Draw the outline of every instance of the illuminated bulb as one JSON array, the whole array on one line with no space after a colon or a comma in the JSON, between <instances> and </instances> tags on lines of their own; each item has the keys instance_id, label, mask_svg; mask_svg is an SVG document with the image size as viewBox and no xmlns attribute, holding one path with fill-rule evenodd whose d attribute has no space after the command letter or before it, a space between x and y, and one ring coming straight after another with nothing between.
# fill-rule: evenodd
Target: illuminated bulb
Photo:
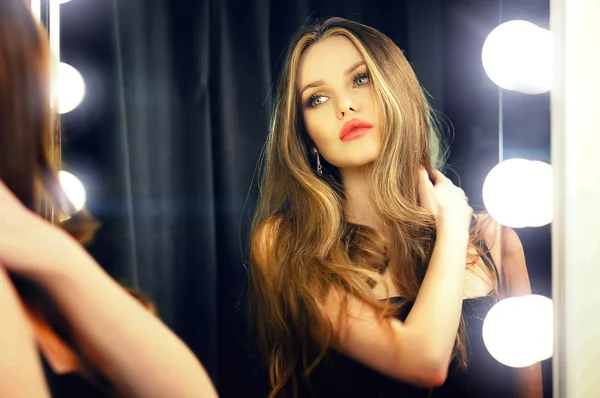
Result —
<instances>
[{"instance_id":1,"label":"illuminated bulb","mask_svg":"<svg viewBox=\"0 0 600 398\"><path fill-rule=\"evenodd\" d=\"M484 182L482 192L483 200L486 210L495 220L504 225L515 228L526 227L527 225L524 219L527 215L524 208L524 197L523 192L527 191L527 182L525 178L522 178L522 171L527 168L528 160L522 159L509 159L498 164L489 172Z\"/></svg>"},{"instance_id":2,"label":"illuminated bulb","mask_svg":"<svg viewBox=\"0 0 600 398\"><path fill-rule=\"evenodd\" d=\"M528 94L539 94L549 91L552 86L552 36L550 32L528 21L514 20L499 25L489 34L484 43L482 50L482 61L485 72L494 83L507 90L518 91Z\"/></svg>"},{"instance_id":3,"label":"illuminated bulb","mask_svg":"<svg viewBox=\"0 0 600 398\"><path fill-rule=\"evenodd\" d=\"M553 214L553 178L552 165L542 162L516 158L504 161L495 166L489 173L484 181L482 193L484 205L488 213L501 224L512 228L539 227L552 222Z\"/></svg>"},{"instance_id":4,"label":"illuminated bulb","mask_svg":"<svg viewBox=\"0 0 600 398\"><path fill-rule=\"evenodd\" d=\"M59 179L60 183L68 198L71 202L76 211L80 210L85 206L86 200L86 192L85 188L83 184L77 177L70 173L65 171L59 171Z\"/></svg>"},{"instance_id":5,"label":"illuminated bulb","mask_svg":"<svg viewBox=\"0 0 600 398\"><path fill-rule=\"evenodd\" d=\"M553 353L553 304L551 299L540 295L529 295L518 297L512 297L500 301L491 308L484 321L482 332L484 343L491 356L504 365L517 368L526 367L551 357Z\"/></svg>"},{"instance_id":6,"label":"illuminated bulb","mask_svg":"<svg viewBox=\"0 0 600 398\"><path fill-rule=\"evenodd\" d=\"M62 114L70 112L78 106L82 102L85 95L85 83L83 78L79 72L73 67L65 63L61 62L59 65L57 76L56 91L58 106L58 111Z\"/></svg>"},{"instance_id":7,"label":"illuminated bulb","mask_svg":"<svg viewBox=\"0 0 600 398\"><path fill-rule=\"evenodd\" d=\"M551 165L547 163L539 161L530 161L528 168L528 175L530 183L528 187L529 194L526 207L528 208L527 221L528 226L533 227L540 227L551 223L553 218L553 170Z\"/></svg>"}]
</instances>

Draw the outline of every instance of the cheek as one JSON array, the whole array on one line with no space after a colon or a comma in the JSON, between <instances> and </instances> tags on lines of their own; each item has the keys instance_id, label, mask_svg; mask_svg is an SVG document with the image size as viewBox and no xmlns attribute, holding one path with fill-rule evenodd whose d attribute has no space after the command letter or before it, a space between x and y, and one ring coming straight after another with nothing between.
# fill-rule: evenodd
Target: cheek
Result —
<instances>
[{"instance_id":1,"label":"cheek","mask_svg":"<svg viewBox=\"0 0 600 398\"><path fill-rule=\"evenodd\" d=\"M309 136L315 144L319 147L323 146L327 139L327 133L326 124L319 110L312 110L308 112L305 112L303 117L304 125L306 129Z\"/></svg>"},{"instance_id":2,"label":"cheek","mask_svg":"<svg viewBox=\"0 0 600 398\"><path fill-rule=\"evenodd\" d=\"M372 89L368 89L370 90L363 90L361 93L361 98L360 98L362 110L366 111L374 115L377 113L375 104L376 100L375 99L375 95Z\"/></svg>"},{"instance_id":3,"label":"cheek","mask_svg":"<svg viewBox=\"0 0 600 398\"><path fill-rule=\"evenodd\" d=\"M370 120L374 121L377 125L380 135L384 129L384 121L383 112L379 103L378 103L372 90L369 90L368 96L366 94L362 104L364 112L368 115Z\"/></svg>"}]
</instances>

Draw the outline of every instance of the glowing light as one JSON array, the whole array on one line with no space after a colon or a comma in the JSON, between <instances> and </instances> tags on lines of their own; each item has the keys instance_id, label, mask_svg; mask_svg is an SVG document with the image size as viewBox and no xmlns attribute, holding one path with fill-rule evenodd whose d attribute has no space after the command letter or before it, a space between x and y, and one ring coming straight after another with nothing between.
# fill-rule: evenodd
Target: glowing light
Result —
<instances>
[{"instance_id":1,"label":"glowing light","mask_svg":"<svg viewBox=\"0 0 600 398\"><path fill-rule=\"evenodd\" d=\"M484 204L489 214L501 224L512 228L533 227L540 227L553 221L553 173L552 166L543 162L516 158L504 161L495 166L488 174L484 182L482 193Z\"/></svg>"},{"instance_id":2,"label":"glowing light","mask_svg":"<svg viewBox=\"0 0 600 398\"><path fill-rule=\"evenodd\" d=\"M85 205L87 197L85 188L83 184L77 177L70 173L65 171L59 171L59 179L60 183L68 198L73 205L76 211L81 210Z\"/></svg>"},{"instance_id":3,"label":"glowing light","mask_svg":"<svg viewBox=\"0 0 600 398\"><path fill-rule=\"evenodd\" d=\"M551 299L540 295L529 295L518 297L511 297L498 302L488 313L484 321L482 331L484 343L492 357L504 365L517 368L526 367L551 357L553 353L553 304Z\"/></svg>"},{"instance_id":4,"label":"glowing light","mask_svg":"<svg viewBox=\"0 0 600 398\"><path fill-rule=\"evenodd\" d=\"M63 114L71 111L81 104L85 95L86 89L84 80L80 73L73 67L65 63L61 62L58 69L56 87L56 91L59 113Z\"/></svg>"},{"instance_id":5,"label":"glowing light","mask_svg":"<svg viewBox=\"0 0 600 398\"><path fill-rule=\"evenodd\" d=\"M482 63L488 77L496 84L504 89L522 92L528 94L539 94L549 91L552 86L552 34L547 30L539 27L531 22L519 20L513 20L497 26L487 37L482 48Z\"/></svg>"}]
</instances>

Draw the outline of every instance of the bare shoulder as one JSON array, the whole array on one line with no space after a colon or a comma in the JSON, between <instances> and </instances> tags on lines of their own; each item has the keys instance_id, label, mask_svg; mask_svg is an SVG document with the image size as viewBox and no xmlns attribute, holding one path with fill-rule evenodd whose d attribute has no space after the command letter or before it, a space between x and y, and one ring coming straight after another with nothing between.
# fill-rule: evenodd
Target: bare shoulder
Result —
<instances>
[{"instance_id":1,"label":"bare shoulder","mask_svg":"<svg viewBox=\"0 0 600 398\"><path fill-rule=\"evenodd\" d=\"M531 294L531 288L529 276L527 268L524 250L522 244L518 235L514 229L507 227L502 227L502 260L503 272L506 283L506 296L517 296Z\"/></svg>"},{"instance_id":2,"label":"bare shoulder","mask_svg":"<svg viewBox=\"0 0 600 398\"><path fill-rule=\"evenodd\" d=\"M490 249L497 248L502 251L502 255L519 254L523 249L522 244L518 235L513 228L507 227L502 225L494 219L488 214L479 214L474 216L478 219L481 230L483 231L486 243Z\"/></svg>"},{"instance_id":3,"label":"bare shoulder","mask_svg":"<svg viewBox=\"0 0 600 398\"><path fill-rule=\"evenodd\" d=\"M500 268L501 264L502 248L500 243L502 238L502 226L487 213L473 215L478 223L479 229L482 231L485 242L496 265Z\"/></svg>"},{"instance_id":4,"label":"bare shoulder","mask_svg":"<svg viewBox=\"0 0 600 398\"><path fill-rule=\"evenodd\" d=\"M499 237L498 231L501 225L492 217L486 213L480 214L473 214L478 223L479 228L483 231L486 243L495 243Z\"/></svg>"},{"instance_id":5,"label":"bare shoulder","mask_svg":"<svg viewBox=\"0 0 600 398\"><path fill-rule=\"evenodd\" d=\"M488 214L479 214L474 216L476 217L484 238L494 261L499 270L505 273L512 267L517 266L524 261L523 247L519 237L513 228L507 227L502 225Z\"/></svg>"},{"instance_id":6,"label":"bare shoulder","mask_svg":"<svg viewBox=\"0 0 600 398\"><path fill-rule=\"evenodd\" d=\"M502 239L503 237L503 252L505 256L519 256L523 255L523 248L522 243L518 235L515 230L509 227L503 227Z\"/></svg>"},{"instance_id":7,"label":"bare shoulder","mask_svg":"<svg viewBox=\"0 0 600 398\"><path fill-rule=\"evenodd\" d=\"M477 216L487 244L490 249L491 254L498 269L501 273L504 281L506 290L505 294L509 296L528 294L531 292L524 251L521 241L516 231L512 228L503 226L487 214L482 214Z\"/></svg>"}]
</instances>

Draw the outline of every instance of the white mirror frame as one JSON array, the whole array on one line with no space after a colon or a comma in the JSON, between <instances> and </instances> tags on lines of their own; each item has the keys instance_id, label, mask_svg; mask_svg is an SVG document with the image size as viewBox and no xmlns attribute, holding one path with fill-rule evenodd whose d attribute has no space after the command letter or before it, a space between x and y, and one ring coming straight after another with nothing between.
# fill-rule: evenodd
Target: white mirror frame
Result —
<instances>
[{"instance_id":1,"label":"white mirror frame","mask_svg":"<svg viewBox=\"0 0 600 398\"><path fill-rule=\"evenodd\" d=\"M552 279L555 314L555 336L553 370L553 397L565 398L600 397L600 378L598 372L600 357L600 175L598 169L598 153L600 146L600 60L600 5L597 0L551 0L551 28L554 38L554 86L551 96L552 131L551 136L552 163L555 171L554 192L554 221L552 227Z\"/></svg>"}]
</instances>

